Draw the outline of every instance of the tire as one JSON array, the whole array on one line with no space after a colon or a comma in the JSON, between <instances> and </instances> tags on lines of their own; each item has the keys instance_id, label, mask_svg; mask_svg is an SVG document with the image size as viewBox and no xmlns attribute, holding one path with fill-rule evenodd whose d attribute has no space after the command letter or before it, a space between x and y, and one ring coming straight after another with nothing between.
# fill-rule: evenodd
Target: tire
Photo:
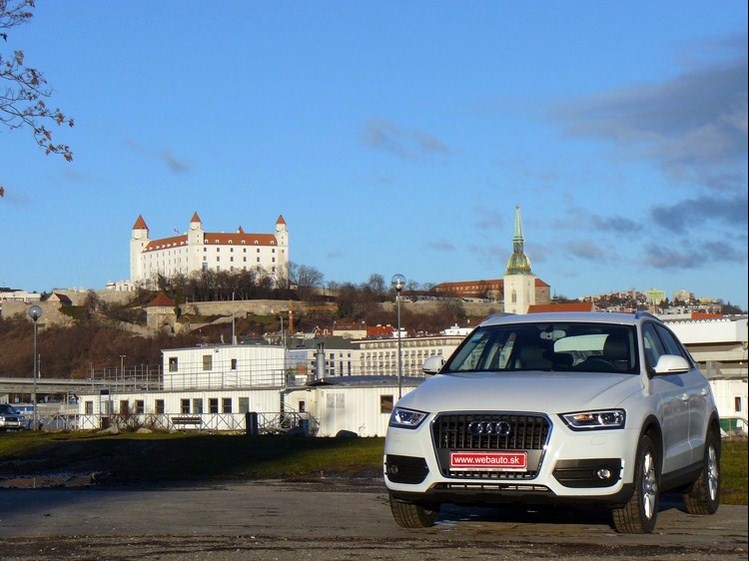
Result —
<instances>
[{"instance_id":1,"label":"tire","mask_svg":"<svg viewBox=\"0 0 749 561\"><path fill-rule=\"evenodd\" d=\"M392 514L395 521L399 526L406 528L425 528L433 526L437 518L439 507L437 507L433 510L428 509L420 505L401 501L390 497L390 505Z\"/></svg>"},{"instance_id":2,"label":"tire","mask_svg":"<svg viewBox=\"0 0 749 561\"><path fill-rule=\"evenodd\" d=\"M699 515L708 515L717 513L720 502L720 437L711 429L706 438L702 472L698 478L683 495L684 504L688 513Z\"/></svg>"},{"instance_id":3,"label":"tire","mask_svg":"<svg viewBox=\"0 0 749 561\"><path fill-rule=\"evenodd\" d=\"M638 445L633 483L635 488L632 496L628 502L621 507L612 509L612 516L615 529L620 533L633 534L652 533L655 527L658 513L659 501L660 468L658 464L658 457L654 443L648 435L641 435Z\"/></svg>"}]
</instances>

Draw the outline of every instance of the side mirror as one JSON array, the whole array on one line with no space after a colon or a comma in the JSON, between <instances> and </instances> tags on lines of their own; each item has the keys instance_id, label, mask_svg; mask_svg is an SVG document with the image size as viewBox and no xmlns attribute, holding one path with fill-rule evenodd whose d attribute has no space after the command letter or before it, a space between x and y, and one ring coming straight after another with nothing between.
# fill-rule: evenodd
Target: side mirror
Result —
<instances>
[{"instance_id":1,"label":"side mirror","mask_svg":"<svg viewBox=\"0 0 749 561\"><path fill-rule=\"evenodd\" d=\"M428 358L424 361L422 365L422 369L425 374L431 375L438 374L445 362L445 360L442 355L433 355Z\"/></svg>"},{"instance_id":2,"label":"side mirror","mask_svg":"<svg viewBox=\"0 0 749 561\"><path fill-rule=\"evenodd\" d=\"M664 375L685 373L689 371L690 367L689 363L683 357L675 355L662 355L655 366L654 371L656 375Z\"/></svg>"}]
</instances>

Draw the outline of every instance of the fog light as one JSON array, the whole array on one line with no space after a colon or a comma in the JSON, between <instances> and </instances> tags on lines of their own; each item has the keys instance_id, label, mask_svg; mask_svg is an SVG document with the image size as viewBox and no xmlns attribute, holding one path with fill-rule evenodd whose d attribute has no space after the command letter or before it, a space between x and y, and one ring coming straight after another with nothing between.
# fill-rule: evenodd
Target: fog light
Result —
<instances>
[{"instance_id":1,"label":"fog light","mask_svg":"<svg viewBox=\"0 0 749 561\"><path fill-rule=\"evenodd\" d=\"M611 478L611 474L612 475L610 470L606 468L602 468L597 470L596 475L599 479L604 480Z\"/></svg>"},{"instance_id":2,"label":"fog light","mask_svg":"<svg viewBox=\"0 0 749 561\"><path fill-rule=\"evenodd\" d=\"M388 470L391 475L396 475L400 472L399 471L398 465L392 464L388 466Z\"/></svg>"}]
</instances>

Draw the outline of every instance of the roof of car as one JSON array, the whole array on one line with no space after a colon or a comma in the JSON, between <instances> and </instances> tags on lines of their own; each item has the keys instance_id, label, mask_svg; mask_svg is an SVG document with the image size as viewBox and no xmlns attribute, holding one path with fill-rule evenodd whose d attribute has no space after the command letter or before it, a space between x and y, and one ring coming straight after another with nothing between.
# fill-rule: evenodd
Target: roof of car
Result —
<instances>
[{"instance_id":1,"label":"roof of car","mask_svg":"<svg viewBox=\"0 0 749 561\"><path fill-rule=\"evenodd\" d=\"M552 313L514 314L496 314L489 317L480 324L483 325L502 325L520 323L576 322L585 323L609 323L629 325L636 325L644 316L658 320L650 314L638 313L634 314L618 313L594 312L554 312Z\"/></svg>"}]
</instances>

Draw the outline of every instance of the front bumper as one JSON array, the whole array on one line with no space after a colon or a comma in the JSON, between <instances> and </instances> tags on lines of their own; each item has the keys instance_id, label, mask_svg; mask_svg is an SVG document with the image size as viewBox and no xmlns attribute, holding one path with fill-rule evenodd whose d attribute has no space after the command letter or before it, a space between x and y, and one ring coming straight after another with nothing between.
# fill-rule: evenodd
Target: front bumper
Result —
<instances>
[{"instance_id":1,"label":"front bumper","mask_svg":"<svg viewBox=\"0 0 749 561\"><path fill-rule=\"evenodd\" d=\"M529 451L529 457L536 457L538 461L529 462L529 470L525 472L494 470L479 470L465 474L445 469L444 448L436 452L432 424L434 418L429 418L417 429L389 428L386 440L383 467L386 485L392 496L413 502L435 503L444 502L468 504L515 502L557 502L587 504L599 503L622 504L631 498L634 462L639 434L630 429L602 430L586 432L570 430L560 422L554 423L541 449Z\"/></svg>"}]
</instances>

